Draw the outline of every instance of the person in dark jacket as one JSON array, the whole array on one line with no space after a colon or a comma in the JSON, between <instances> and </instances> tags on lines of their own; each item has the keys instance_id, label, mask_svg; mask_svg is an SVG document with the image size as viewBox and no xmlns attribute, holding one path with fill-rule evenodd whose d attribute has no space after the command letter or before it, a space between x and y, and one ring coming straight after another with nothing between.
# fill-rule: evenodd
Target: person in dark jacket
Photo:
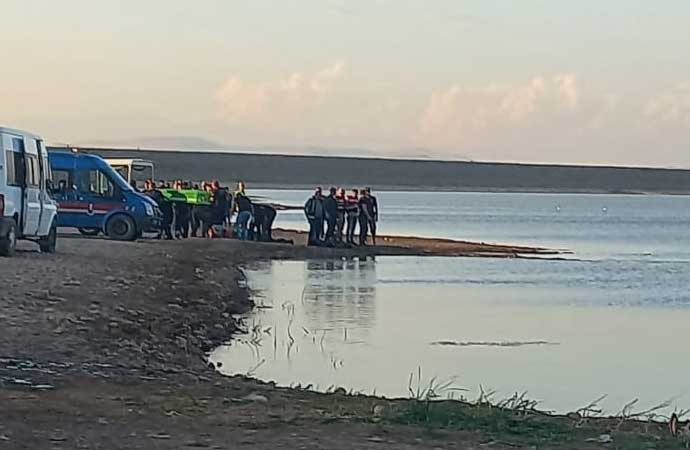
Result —
<instances>
[{"instance_id":1,"label":"person in dark jacket","mask_svg":"<svg viewBox=\"0 0 690 450\"><path fill-rule=\"evenodd\" d=\"M244 183L241 181L238 185L238 189L234 197L234 206L237 212L237 218L235 226L235 234L238 239L243 240L247 240L249 237L249 231L254 214L254 208L251 201L244 191Z\"/></svg>"},{"instance_id":2,"label":"person in dark jacket","mask_svg":"<svg viewBox=\"0 0 690 450\"><path fill-rule=\"evenodd\" d=\"M156 189L151 182L146 192L146 194L152 198L157 204L161 211L162 217L161 225L158 236L160 240L164 235L166 240L173 240L172 228L173 222L173 208L170 202L166 200L161 191L159 190L163 186L159 186L159 189Z\"/></svg>"},{"instance_id":3,"label":"person in dark jacket","mask_svg":"<svg viewBox=\"0 0 690 450\"><path fill-rule=\"evenodd\" d=\"M376 245L376 239L377 225L379 218L379 210L378 205L377 198L371 194L371 189L369 186L365 189L369 198L369 202L368 204L370 208L369 215L368 214L369 220L368 226L372 237L372 241L373 245Z\"/></svg>"},{"instance_id":4,"label":"person in dark jacket","mask_svg":"<svg viewBox=\"0 0 690 450\"><path fill-rule=\"evenodd\" d=\"M193 222L201 226L201 236L206 237L212 237L212 227L217 226L224 226L226 222L226 218L230 207L229 195L226 189L219 187L221 186L216 180L213 184L209 185L209 191L211 195L211 205L205 206L198 206L194 208L194 217Z\"/></svg>"},{"instance_id":5,"label":"person in dark jacket","mask_svg":"<svg viewBox=\"0 0 690 450\"><path fill-rule=\"evenodd\" d=\"M343 239L343 234L346 221L346 200L345 193L344 189L340 188L337 192L336 197L337 208L336 225L336 229L335 238L337 243L342 243Z\"/></svg>"},{"instance_id":6,"label":"person in dark jacket","mask_svg":"<svg viewBox=\"0 0 690 450\"><path fill-rule=\"evenodd\" d=\"M359 216L359 193L357 189L354 189L351 195L347 196L346 201L347 224L346 243L353 245L355 244L354 240L355 232Z\"/></svg>"},{"instance_id":7,"label":"person in dark jacket","mask_svg":"<svg viewBox=\"0 0 690 450\"><path fill-rule=\"evenodd\" d=\"M323 200L322 190L319 186L315 191L314 195L307 200L304 207L304 211L310 227L308 241L308 245L313 246L317 246L321 245L321 237L324 219Z\"/></svg>"},{"instance_id":8,"label":"person in dark jacket","mask_svg":"<svg viewBox=\"0 0 690 450\"><path fill-rule=\"evenodd\" d=\"M360 228L359 233L359 245L363 246L367 245L368 227L372 219L371 214L372 209L371 202L371 198L366 190L363 190L360 198L358 203L359 205L359 224Z\"/></svg>"},{"instance_id":9,"label":"person in dark jacket","mask_svg":"<svg viewBox=\"0 0 690 450\"><path fill-rule=\"evenodd\" d=\"M174 202L175 228L176 236L181 239L185 239L189 237L189 233L191 218L191 206L184 202Z\"/></svg>"},{"instance_id":10,"label":"person in dark jacket","mask_svg":"<svg viewBox=\"0 0 690 450\"><path fill-rule=\"evenodd\" d=\"M253 240L265 242L273 242L272 231L272 227L277 214L276 210L272 206L255 204L254 207L254 217L250 231L250 240Z\"/></svg>"},{"instance_id":11,"label":"person in dark jacket","mask_svg":"<svg viewBox=\"0 0 690 450\"><path fill-rule=\"evenodd\" d=\"M327 225L327 229L325 237L325 241L327 245L331 246L335 245L335 238L337 219L338 207L336 197L337 190L335 187L331 187L329 191L329 196L323 199L324 218Z\"/></svg>"}]
</instances>

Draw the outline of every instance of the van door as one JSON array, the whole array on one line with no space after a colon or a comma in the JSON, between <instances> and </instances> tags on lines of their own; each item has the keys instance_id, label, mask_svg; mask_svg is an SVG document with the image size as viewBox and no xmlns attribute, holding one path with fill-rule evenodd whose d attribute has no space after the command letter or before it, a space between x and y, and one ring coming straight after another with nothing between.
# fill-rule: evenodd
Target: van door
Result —
<instances>
[{"instance_id":1,"label":"van door","mask_svg":"<svg viewBox=\"0 0 690 450\"><path fill-rule=\"evenodd\" d=\"M75 171L75 180L77 188L78 203L80 204L83 212L80 222L83 223L82 228L95 228L102 229L105 225L105 217L114 210L122 209L122 193L103 171L93 168L91 169L81 169Z\"/></svg>"},{"instance_id":2,"label":"van door","mask_svg":"<svg viewBox=\"0 0 690 450\"><path fill-rule=\"evenodd\" d=\"M0 152L4 152L4 165L5 179L3 181L5 185L3 189L5 208L5 215L9 217L16 216L17 231L20 235L23 230L24 200L24 189L25 171L24 154L14 150L12 139L14 135L2 134L0 137Z\"/></svg>"},{"instance_id":3,"label":"van door","mask_svg":"<svg viewBox=\"0 0 690 450\"><path fill-rule=\"evenodd\" d=\"M38 234L40 223L40 219L42 208L40 178L39 163L38 158L35 152L35 142L26 142L24 137L12 136L12 143L13 151L24 154L24 163L25 167L24 174L24 208L23 215L22 234L26 236L34 236Z\"/></svg>"},{"instance_id":4,"label":"van door","mask_svg":"<svg viewBox=\"0 0 690 450\"><path fill-rule=\"evenodd\" d=\"M48 162L47 155L43 142L39 139L34 140L37 151L39 174L40 195L39 198L41 205L41 211L39 221L39 227L38 234L45 237L50 231L56 208L49 195L49 190L52 184L52 179L50 167Z\"/></svg>"}]
</instances>

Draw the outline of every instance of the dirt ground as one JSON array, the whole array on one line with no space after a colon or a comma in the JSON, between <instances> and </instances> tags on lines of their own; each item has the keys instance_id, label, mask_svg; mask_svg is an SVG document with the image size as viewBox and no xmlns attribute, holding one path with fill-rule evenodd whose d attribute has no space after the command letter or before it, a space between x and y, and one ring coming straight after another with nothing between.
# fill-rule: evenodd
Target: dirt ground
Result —
<instances>
[{"instance_id":1,"label":"dirt ground","mask_svg":"<svg viewBox=\"0 0 690 450\"><path fill-rule=\"evenodd\" d=\"M268 449L433 449L516 448L516 444L502 443L473 430L432 431L421 426L397 425L381 418L397 407L394 403L379 399L347 396L342 393L327 395L278 388L249 379L223 377L205 362L206 352L231 338L242 327L233 317L253 307L243 281L240 265L257 259L353 256L353 251L217 240L159 241L151 240L129 243L61 236L57 255L38 254L27 243L14 259L0 259L0 449Z\"/></svg>"}]
</instances>

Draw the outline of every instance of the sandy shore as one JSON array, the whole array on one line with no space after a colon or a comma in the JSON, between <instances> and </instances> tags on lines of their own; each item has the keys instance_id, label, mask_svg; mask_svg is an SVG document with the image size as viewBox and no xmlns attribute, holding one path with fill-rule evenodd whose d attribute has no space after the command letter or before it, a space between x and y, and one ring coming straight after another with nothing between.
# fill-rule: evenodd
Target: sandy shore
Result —
<instances>
[{"instance_id":1,"label":"sandy shore","mask_svg":"<svg viewBox=\"0 0 690 450\"><path fill-rule=\"evenodd\" d=\"M22 250L15 259L0 259L0 406L0 449L269 449L292 448L319 449L536 448L600 448L599 444L585 442L585 438L609 431L612 423L604 421L575 427L580 420L514 413L481 422L444 423L423 425L416 416L403 415L411 403L364 397L348 396L341 392L329 395L280 388L248 379L223 377L205 363L205 354L243 329L235 317L253 308L239 266L258 259L330 257L356 254L364 250L317 249L288 245L245 243L229 240L148 241L121 243L100 239L62 238L56 255L44 255ZM641 436L641 427L616 431L616 443ZM662 425L648 430L654 441L665 431ZM478 414L494 414L478 406Z\"/></svg>"}]
</instances>

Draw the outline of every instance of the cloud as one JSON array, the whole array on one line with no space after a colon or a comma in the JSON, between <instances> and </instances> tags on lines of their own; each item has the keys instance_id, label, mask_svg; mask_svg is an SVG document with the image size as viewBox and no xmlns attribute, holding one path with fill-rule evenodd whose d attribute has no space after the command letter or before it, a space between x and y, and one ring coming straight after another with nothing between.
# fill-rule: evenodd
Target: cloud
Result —
<instances>
[{"instance_id":1,"label":"cloud","mask_svg":"<svg viewBox=\"0 0 690 450\"><path fill-rule=\"evenodd\" d=\"M229 77L217 88L216 97L222 118L229 124L260 127L281 128L293 125L308 118L319 110L325 100L332 96L345 72L345 63L336 62L311 74L296 72L282 79L261 82L244 80L238 77Z\"/></svg>"},{"instance_id":2,"label":"cloud","mask_svg":"<svg viewBox=\"0 0 690 450\"><path fill-rule=\"evenodd\" d=\"M482 160L651 164L655 161L671 161L677 148L687 147L689 140L687 130L690 123L690 83L682 83L651 96L625 94L610 86L583 86L574 73L539 74L521 82L503 83L489 82L478 85L455 83L434 91L406 94L393 80L385 86L359 79L356 83L348 77L345 63L337 62L309 72L297 71L284 77L266 81L249 80L234 76L227 78L217 89L215 96L222 121L219 135L230 142L242 135L246 143L370 148L383 154L403 154L410 149L422 149L425 154L443 158L467 157Z\"/></svg>"},{"instance_id":3,"label":"cloud","mask_svg":"<svg viewBox=\"0 0 690 450\"><path fill-rule=\"evenodd\" d=\"M674 88L656 95L649 99L644 110L644 115L649 119L660 125L675 126L683 126L690 125L690 80L679 84Z\"/></svg>"},{"instance_id":4,"label":"cloud","mask_svg":"<svg viewBox=\"0 0 690 450\"><path fill-rule=\"evenodd\" d=\"M455 84L446 89L433 93L419 121L420 130L432 143L448 145L480 141L485 133L499 133L503 130L539 126L544 126L546 122L556 117L573 112L579 108L580 98L576 77L570 73L551 77L537 76L522 84L505 86L494 84L476 87Z\"/></svg>"}]
</instances>

